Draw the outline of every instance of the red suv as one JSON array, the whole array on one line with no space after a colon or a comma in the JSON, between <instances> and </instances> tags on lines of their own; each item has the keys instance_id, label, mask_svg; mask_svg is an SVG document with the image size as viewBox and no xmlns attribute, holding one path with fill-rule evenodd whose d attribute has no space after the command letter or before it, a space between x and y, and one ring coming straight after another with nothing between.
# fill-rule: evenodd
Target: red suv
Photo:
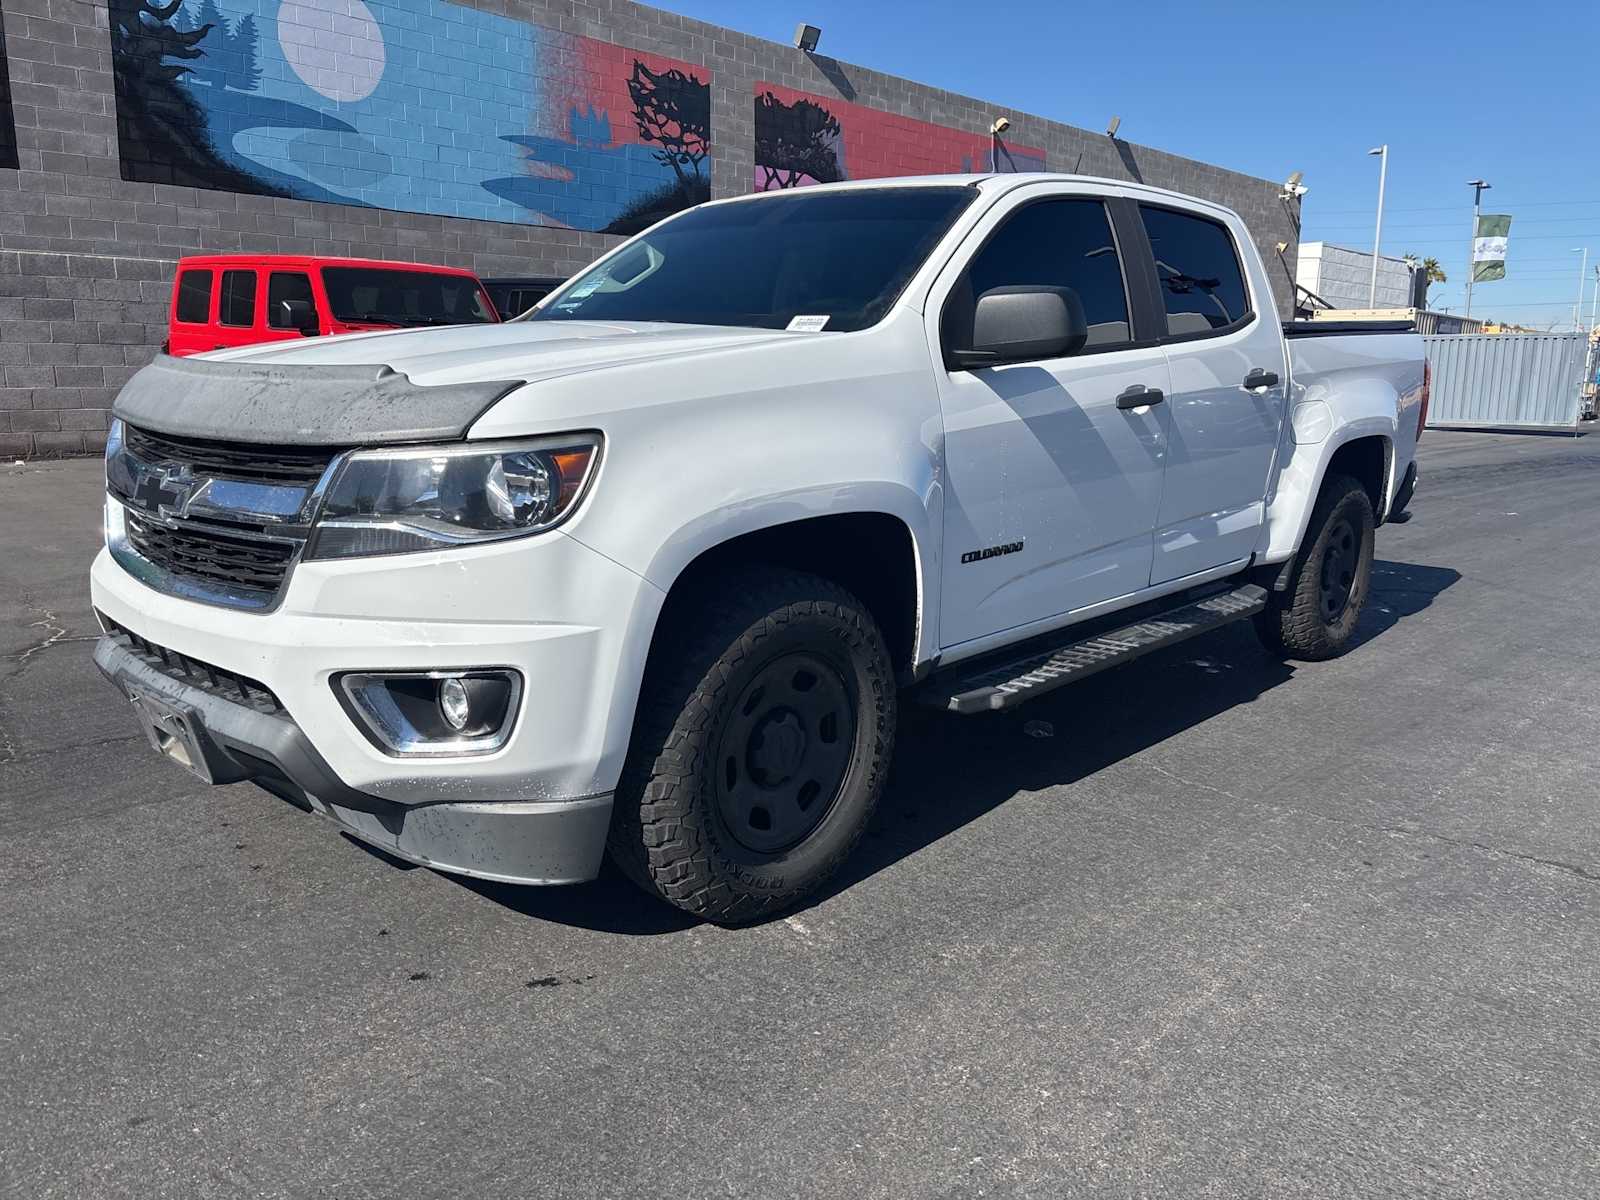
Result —
<instances>
[{"instance_id":1,"label":"red suv","mask_svg":"<svg viewBox=\"0 0 1600 1200\"><path fill-rule=\"evenodd\" d=\"M222 255L185 257L179 262L169 317L168 352L177 356L277 340L403 327L497 322L500 318L478 278L467 270L429 265L356 259L270 255Z\"/></svg>"}]
</instances>

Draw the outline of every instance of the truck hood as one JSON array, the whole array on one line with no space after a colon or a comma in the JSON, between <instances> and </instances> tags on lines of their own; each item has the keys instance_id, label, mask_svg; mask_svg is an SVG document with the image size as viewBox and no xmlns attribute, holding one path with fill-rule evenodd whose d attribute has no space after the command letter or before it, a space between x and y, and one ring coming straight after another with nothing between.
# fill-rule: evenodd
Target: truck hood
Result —
<instances>
[{"instance_id":1,"label":"truck hood","mask_svg":"<svg viewBox=\"0 0 1600 1200\"><path fill-rule=\"evenodd\" d=\"M491 405L524 384L631 363L680 358L737 346L749 346L809 335L763 330L681 325L550 321L526 322L354 335L266 345L183 359L160 356L127 383L113 406L114 415L141 427L172 435L289 445L377 444L460 438Z\"/></svg>"},{"instance_id":2,"label":"truck hood","mask_svg":"<svg viewBox=\"0 0 1600 1200\"><path fill-rule=\"evenodd\" d=\"M671 358L798 336L774 330L675 324L568 321L518 321L505 323L380 332L267 344L207 355L207 361L270 364L276 366L386 366L425 388L495 379L530 382L644 360Z\"/></svg>"}]
</instances>

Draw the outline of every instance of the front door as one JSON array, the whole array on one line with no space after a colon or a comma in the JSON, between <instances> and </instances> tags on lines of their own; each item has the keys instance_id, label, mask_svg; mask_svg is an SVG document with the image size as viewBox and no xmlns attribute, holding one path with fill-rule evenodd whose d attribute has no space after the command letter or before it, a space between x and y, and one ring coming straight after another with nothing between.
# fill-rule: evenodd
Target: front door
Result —
<instances>
[{"instance_id":1,"label":"front door","mask_svg":"<svg viewBox=\"0 0 1600 1200\"><path fill-rule=\"evenodd\" d=\"M1140 204L1141 223L1151 245L1166 328L1163 334L1171 377L1167 406L1170 420L1166 475L1156 534L1152 583L1158 584L1247 559L1256 546L1264 520L1266 487L1283 426L1287 379L1282 336L1267 280L1248 276L1233 233L1225 223L1192 211Z\"/></svg>"},{"instance_id":2,"label":"front door","mask_svg":"<svg viewBox=\"0 0 1600 1200\"><path fill-rule=\"evenodd\" d=\"M934 289L928 314L940 329L936 358L971 326L971 307L986 290L1009 285L1062 286L1078 292L1089 328L1088 341L1071 357L956 371L936 360L945 428L946 481L940 643L947 648L1141 590L1149 583L1168 422L1166 405L1119 406L1118 397L1135 388L1167 389L1167 365L1159 347L1136 345L1123 265L1104 198L1025 188L984 221L971 236L981 244L965 271Z\"/></svg>"}]
</instances>

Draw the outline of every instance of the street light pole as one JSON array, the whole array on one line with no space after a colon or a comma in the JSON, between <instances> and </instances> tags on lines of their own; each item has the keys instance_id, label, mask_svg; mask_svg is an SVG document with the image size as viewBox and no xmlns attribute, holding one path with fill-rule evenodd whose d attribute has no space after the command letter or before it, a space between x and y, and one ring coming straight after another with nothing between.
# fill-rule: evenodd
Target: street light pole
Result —
<instances>
[{"instance_id":1,"label":"street light pole","mask_svg":"<svg viewBox=\"0 0 1600 1200\"><path fill-rule=\"evenodd\" d=\"M1380 174L1371 276L1369 292L1369 309L1376 309L1376 293L1380 250L1388 151L1389 147L1386 144L1368 151L1368 155L1380 155Z\"/></svg>"},{"instance_id":2,"label":"street light pole","mask_svg":"<svg viewBox=\"0 0 1600 1200\"><path fill-rule=\"evenodd\" d=\"M1595 372L1594 365L1596 349L1595 332L1597 318L1600 314L1600 264L1594 268L1595 280L1591 298L1591 315L1589 328L1585 340L1585 360L1583 382L1583 391L1588 397L1587 412L1593 412L1595 405Z\"/></svg>"},{"instance_id":3,"label":"street light pole","mask_svg":"<svg viewBox=\"0 0 1600 1200\"><path fill-rule=\"evenodd\" d=\"M1587 246L1580 248L1572 248L1573 253L1581 250L1582 256L1578 281L1578 288L1574 311L1574 332L1581 331L1581 312L1582 292L1587 273L1588 248Z\"/></svg>"},{"instance_id":4,"label":"street light pole","mask_svg":"<svg viewBox=\"0 0 1600 1200\"><path fill-rule=\"evenodd\" d=\"M1472 234L1469 243L1469 257L1466 280L1465 317L1470 318L1475 253L1482 192L1493 186L1481 179L1476 179L1467 183L1475 189L1473 212Z\"/></svg>"}]
</instances>

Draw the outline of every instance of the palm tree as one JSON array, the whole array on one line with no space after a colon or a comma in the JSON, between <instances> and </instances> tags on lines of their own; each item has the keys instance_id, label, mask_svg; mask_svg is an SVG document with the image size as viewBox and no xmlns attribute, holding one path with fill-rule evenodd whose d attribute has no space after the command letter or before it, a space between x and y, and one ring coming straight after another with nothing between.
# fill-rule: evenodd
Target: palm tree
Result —
<instances>
[{"instance_id":1,"label":"palm tree","mask_svg":"<svg viewBox=\"0 0 1600 1200\"><path fill-rule=\"evenodd\" d=\"M1431 256L1420 260L1420 268L1424 271L1429 287L1436 283L1443 283L1447 281L1447 275L1436 257ZM1414 267L1418 265L1419 261L1418 256L1408 254L1404 259ZM1427 307L1431 307L1430 301Z\"/></svg>"}]
</instances>

